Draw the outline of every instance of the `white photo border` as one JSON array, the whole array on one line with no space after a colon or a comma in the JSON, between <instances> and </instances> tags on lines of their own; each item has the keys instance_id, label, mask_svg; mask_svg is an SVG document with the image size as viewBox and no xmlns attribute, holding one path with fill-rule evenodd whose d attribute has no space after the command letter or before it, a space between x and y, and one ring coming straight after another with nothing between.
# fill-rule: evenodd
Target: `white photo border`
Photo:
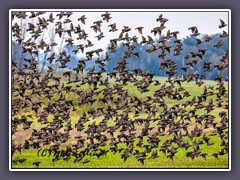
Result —
<instances>
[{"instance_id":1,"label":"white photo border","mask_svg":"<svg viewBox=\"0 0 240 180\"><path fill-rule=\"evenodd\" d=\"M9 12L9 171L231 171L231 9L10 9ZM112 12L116 11L127 12L180 12L228 12L228 23L229 37L228 35L229 41L229 70L228 77L229 75L228 88L228 96L229 100L228 104L229 108L228 107L229 125L228 124L229 131L229 143L228 164L228 168L221 169L213 168L199 169L201 168L180 168L176 169L172 168L173 169L155 168L154 169L148 168L140 168L142 169L134 168L127 168L129 169L121 168L101 168L103 169L95 168L90 169L88 168L43 168L35 169L37 168L31 169L22 169L12 168L11 145L11 128L12 130L11 124L12 118L11 120L12 97L12 87L11 80L12 76L11 69L11 60L12 62L11 54L11 50L12 22L11 13L15 11L20 11L24 12L37 11L41 12L42 11L47 12L45 11L54 12L59 12L63 11L78 12L82 11L83 12Z\"/></svg>"}]
</instances>

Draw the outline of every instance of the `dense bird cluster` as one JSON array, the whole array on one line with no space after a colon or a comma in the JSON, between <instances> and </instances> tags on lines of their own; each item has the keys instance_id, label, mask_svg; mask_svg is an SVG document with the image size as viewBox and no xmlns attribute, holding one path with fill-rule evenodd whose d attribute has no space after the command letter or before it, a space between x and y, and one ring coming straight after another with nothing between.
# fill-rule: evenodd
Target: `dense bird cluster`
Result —
<instances>
[{"instance_id":1,"label":"dense bird cluster","mask_svg":"<svg viewBox=\"0 0 240 180\"><path fill-rule=\"evenodd\" d=\"M224 84L226 80L222 78L222 71L228 67L229 51L225 52L218 64L214 65L204 59L204 55L207 49L200 49L185 55L186 65L181 67L183 74L180 78L175 70L178 68L174 60L165 58L166 54L179 55L183 49L181 39L177 38L179 31L172 32L169 30L163 33L168 20L161 14L156 20L160 24L151 30L152 35L160 39L160 47L155 45L156 40L150 35L143 36L144 27L138 27L132 28L125 25L122 29L112 22L112 15L108 12L104 13L91 26L92 32L86 32L82 27L89 18L83 14L77 19L79 23L74 25L71 19L73 12L60 12L55 16L49 12L49 18L45 19L45 12L12 12L12 20L29 18L35 20L35 24L27 23L26 31L32 36L28 39L23 39L18 21L12 25L12 36L22 47L22 53L30 54L31 58L25 60L23 67L19 67L17 61L12 60L12 120L11 124L12 142L11 155L30 149L38 150L47 146L55 155L52 160L53 164L62 159L68 162L71 158L74 163L80 162L84 164L90 162L88 158L90 154L98 158L113 153L121 157L124 163L132 155L143 165L146 160L158 158L161 152L172 161L180 149L186 149L186 158L192 158L201 157L205 159L211 156L217 158L228 153L228 91ZM126 67L129 57L134 56L137 62L140 54L134 50L136 44L148 44L147 54L158 50L160 63L159 71L165 71L168 77L165 83L155 79L153 73L144 71L140 68L129 71ZM84 52L87 58L79 60L73 71L65 69L71 57L64 49L58 56L50 49L58 44L53 41L50 45L44 41L43 34L49 25L55 23L55 34L61 38L65 32L68 37L65 41L69 46L74 44L73 34L77 35L79 43L73 53ZM105 33L119 32L119 36L109 41L108 49L111 54L116 52L118 44L123 43L127 50L112 72L106 72L105 67L110 59L107 52L102 60L99 55L105 51L100 48L87 50L95 45L87 38L92 34L99 33L93 36L99 41L105 37ZM204 86L204 76L198 73L193 67L200 62L205 72L211 72L213 67L219 71L215 79L217 85ZM202 145L212 146L211 136L218 136L223 143L219 144L221 150L209 155L201 149ZM37 57L40 50L47 54L48 68L46 72L40 73L37 68L38 64ZM202 87L202 93L198 96L191 96L191 91L187 91L181 84L192 81L198 87ZM200 39L200 33L195 25L188 28L192 36L196 36L196 44L211 42L212 38ZM92 60L93 56L99 56L93 67L86 71L86 63ZM52 62L61 64L58 68L64 70L61 75L55 73ZM29 159L23 158L14 158L12 164L20 164ZM168 44L168 40L174 36L174 52ZM140 34L141 40L136 36L129 36L128 31L134 31ZM15 141L20 133L28 132L21 141ZM110 32L102 32L101 27L106 22ZM218 116L212 115L216 108L226 109L218 112ZM32 164L37 167L41 167L41 161L37 160ZM228 25L220 20L219 28L223 28ZM128 86L133 84L135 93L129 91ZM225 38L229 35L224 30L220 37ZM221 46L221 40L214 47L217 51ZM33 128L34 121L39 124L39 128ZM78 118L77 122L73 123L73 114ZM157 88L148 96L151 87ZM162 137L167 137L167 141L162 142ZM168 105L169 101L176 102ZM70 25L63 27L63 23ZM99 70L95 71L98 65ZM61 155L57 152L61 150Z\"/></svg>"}]
</instances>

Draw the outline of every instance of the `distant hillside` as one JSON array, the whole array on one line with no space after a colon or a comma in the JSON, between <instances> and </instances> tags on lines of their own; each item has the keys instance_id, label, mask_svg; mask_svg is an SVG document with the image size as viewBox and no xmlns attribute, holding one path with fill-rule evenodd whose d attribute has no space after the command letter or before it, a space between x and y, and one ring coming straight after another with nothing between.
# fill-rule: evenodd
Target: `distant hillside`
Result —
<instances>
[{"instance_id":1,"label":"distant hillside","mask_svg":"<svg viewBox=\"0 0 240 180\"><path fill-rule=\"evenodd\" d=\"M219 61L224 54L228 49L228 38L220 38L220 34L216 34L212 35L204 35L199 39L204 42L198 44L195 36L187 37L182 39L182 49L180 55L174 54L174 49L176 48L176 44L173 37L169 39L165 44L170 47L170 53L164 54L164 60L170 59L175 61L178 66L177 72L178 76L181 76L183 71L179 69L183 66L186 66L189 61L199 57L192 57L188 59L186 57L192 52L197 52L201 49L207 49L207 50L202 58L202 61L198 61L193 70L188 68L187 72L190 71L198 71L200 75L204 75L208 80L213 80L217 75L217 71L214 67L215 64L219 64ZM161 50L158 48L161 44L160 39L156 39L154 44L157 49L151 52L152 45L144 44L140 44L141 40L140 38L137 44L134 44L135 48L133 49L132 53L139 53L139 59L135 56L131 55L131 56L127 58L127 69L132 70L138 68L140 68L145 71L153 73L158 76L166 76L166 70L160 70L159 67L163 61L159 55L161 54ZM107 72L112 72L117 65L117 63L123 56L124 58L127 48L123 43L119 43L117 47L115 52L113 53L108 50L106 52L111 60L106 62L106 68L105 68ZM20 62L18 66L22 66L24 63L23 58L30 58L30 56L27 52L23 53L24 52L21 46L17 43L13 41L12 44L12 58L16 61ZM62 48L68 53L66 54L70 56L71 61L67 63L67 69L72 69L77 66L78 60L87 58L85 57L78 57L73 51L77 48L75 44L71 46L66 45ZM38 56L34 55L38 59L39 67L44 67L45 65L49 65L48 61L46 60L52 53L47 54L39 53ZM94 56L91 61L87 61L85 71L89 70L94 65L97 71L99 67L94 63L98 57ZM211 67L210 65L212 71L206 74L201 67L203 66L203 61L208 62L212 62ZM218 50L213 46L221 39L222 41L222 45ZM55 61L59 56L59 54L55 52L56 53L56 57L51 66L57 69L58 65ZM223 72L223 77L225 80L228 73L228 67ZM204 41L207 36L212 39L209 43ZM105 54L101 54L100 59L104 59Z\"/></svg>"}]
</instances>

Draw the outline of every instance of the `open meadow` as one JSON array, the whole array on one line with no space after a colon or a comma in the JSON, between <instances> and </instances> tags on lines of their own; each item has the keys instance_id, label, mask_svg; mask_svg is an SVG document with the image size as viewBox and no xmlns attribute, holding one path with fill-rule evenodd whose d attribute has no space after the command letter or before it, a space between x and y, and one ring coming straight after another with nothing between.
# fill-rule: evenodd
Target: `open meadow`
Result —
<instances>
[{"instance_id":1,"label":"open meadow","mask_svg":"<svg viewBox=\"0 0 240 180\"><path fill-rule=\"evenodd\" d=\"M165 154L161 152L161 148L153 148L158 152L159 156L158 158L151 159L151 154L148 154L145 161L143 166L134 156L130 157L123 163L124 160L121 157L122 152L111 152L109 143L100 149L110 151L98 158L96 154L100 152L99 150L89 152L89 154L79 162L74 162L75 158L71 157L68 162L64 161L64 157L60 158L57 162L52 162L56 154L47 150L52 146L49 145L41 146L41 148L36 150L34 149L24 150L20 153L16 152L12 158L26 158L27 160L20 164L12 164L13 168L36 168L33 164L36 160L42 161L40 168L228 168L228 155L227 153L217 159L211 155L217 152L220 152L222 148L220 145L222 141L218 135L212 136L214 129L210 127L204 131L209 137L213 145L209 146L206 144L201 145L201 152L207 154L206 159L200 156L193 159L189 158L186 158L186 153L193 150L192 146L186 149L179 149L172 162ZM70 112L71 122L73 126L78 123L79 117L83 115L84 112L88 112L92 108L96 109L105 106L98 100L102 97L100 93L97 97L93 97L97 100L91 105L78 106L78 101L77 96L72 93L63 93L66 97L67 100L72 100L76 110ZM174 106L176 104L180 104L195 97L200 96L203 92L204 87L215 86L218 84L213 81L204 81L204 85L199 87L193 82L181 84L183 88L190 93L190 97L186 97L181 100L176 100L165 98L164 99L168 107ZM131 97L135 96L144 101L148 96L153 97L154 92L157 90L166 82L167 78L161 77L154 77L154 79L162 83L156 86L153 85L149 86L149 92L142 95L132 83L125 86L124 90L127 90ZM20 143L27 139L31 136L32 129L38 130L45 126L38 122L37 118L33 118L31 129L23 130L21 125L13 137L14 142ZM78 132L74 127L70 134L70 140L62 144L60 150L66 151L67 147L76 143L76 139L74 137L81 135L83 138L87 138L86 134L82 132ZM221 119L218 113L223 111L229 113L226 109L222 107L215 108L215 110L208 114L215 116L214 122L219 123ZM84 129L95 122L97 126L102 121L104 116L97 116L99 117L89 119L84 125ZM172 139L174 137L167 134L159 137L159 147L165 142ZM140 151L144 151L144 145L148 145L147 138L144 138L142 147L136 146L137 140L134 141L134 149ZM188 130L189 132L193 130L196 125L200 125L191 117ZM106 123L108 127L116 126L116 121L109 119ZM140 125L136 125L136 136L140 135L142 129ZM207 112L205 109L196 110L196 115L201 115ZM80 88L88 93L89 90L89 85L84 85ZM118 148L127 148L126 143L119 143ZM132 121L136 120L134 119L134 111L128 114ZM153 128L149 133L149 135L153 135L157 130L157 128ZM77 87L78 83L71 83L65 86ZM147 113L142 113L137 119L147 117ZM149 124L154 127L157 127L157 121L153 121ZM203 134L199 137L195 137L192 141L197 141L202 139ZM47 118L48 122L52 122L53 116L49 115ZM183 137L184 141L191 143L191 140L187 137ZM51 99L55 101L60 97L56 95ZM172 147L178 147L178 143L172 143ZM26 115L35 113L27 110ZM225 81L224 85L228 90L228 83ZM42 98L43 103L47 102L47 98ZM194 108L188 107L186 109L188 112ZM85 159L89 160L88 164L83 163ZM216 95L210 97L215 101L216 99ZM162 111L156 112L156 116L160 115ZM115 82L111 82L112 88L115 84ZM105 133L108 138L110 138L109 133ZM121 132L117 132L115 136L119 135ZM64 127L68 122L63 122ZM85 148L86 147L82 147L79 152ZM218 104L214 103L214 107Z\"/></svg>"}]
</instances>

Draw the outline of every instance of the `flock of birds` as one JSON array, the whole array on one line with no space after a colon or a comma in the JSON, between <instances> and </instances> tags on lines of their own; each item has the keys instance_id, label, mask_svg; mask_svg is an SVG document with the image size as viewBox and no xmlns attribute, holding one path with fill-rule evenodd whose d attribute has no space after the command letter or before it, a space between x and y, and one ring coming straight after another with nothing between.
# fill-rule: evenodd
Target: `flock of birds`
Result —
<instances>
[{"instance_id":1,"label":"flock of birds","mask_svg":"<svg viewBox=\"0 0 240 180\"><path fill-rule=\"evenodd\" d=\"M27 24L26 31L32 35L27 41L21 35L21 27L17 22L12 25L12 36L23 48L22 53L30 54L31 58L25 58L23 67L19 67L17 61L12 60L12 141L11 150L12 156L16 153L21 153L29 149L39 149L47 147L55 154L52 159L53 164L62 159L68 163L71 158L74 163L80 162L84 164L90 162L88 157L90 153L98 158L106 156L111 153L121 157L124 163L131 156L135 157L143 166L147 159L160 158L160 152L172 161L180 149L186 149L186 158L194 159L200 157L206 159L212 156L217 159L221 156L228 154L228 91L225 87L222 73L228 66L229 53L228 49L215 66L203 58L207 49L200 49L185 55L186 66L180 67L184 74L180 78L176 72L177 66L174 60L164 58L168 54L172 53L176 56L182 52L182 40L177 38L178 31L162 33L166 26L167 19L162 14L155 20L160 23L150 31L155 36L159 36L161 45L156 48L154 39L150 36L144 37L142 33L145 27L137 27L133 29L125 25L120 31L116 23L110 23L112 18L109 12L103 13L100 20L95 21L91 27L94 31L87 33L82 27L88 19L84 14L78 18L79 23L75 28L71 19L72 12L61 12L54 16L50 13L49 18L45 19L44 12L12 12L12 20L29 18L38 21L35 25L31 23ZM64 49L59 56L50 50L58 43L47 44L42 37L42 33L48 28L49 24L53 24L55 19L59 20L55 25L55 34L61 38L65 32L69 37L64 41L69 45L73 45L73 32L81 43L77 45L78 49L74 50L75 53L81 52L86 54L86 58L79 60L77 65L72 71L66 70L67 64L70 60L70 56ZM148 53L159 51L159 71L166 71L168 78L166 82L162 83L154 79L154 73L144 71L139 68L129 71L126 67L129 57L134 56L139 60L139 52L134 51L135 45L140 43L149 45ZM99 55L105 50L99 48L89 51L87 50L94 45L87 37L95 33L99 33L96 37L98 41L105 37L101 29L102 23L108 23L109 33L120 32L119 37L109 40L108 53L113 53L117 51L118 44L123 43L127 50L112 72L106 72L105 65L111 60L107 52L102 60ZM204 86L204 76L193 70L198 63L202 63L202 69L209 74L214 67L219 71L215 79L217 85ZM202 145L212 146L211 136L218 136L221 141L221 150L209 155L201 149ZM36 57L41 50L48 54L48 68L46 73L40 73L37 68L38 62ZM202 87L202 93L198 96L194 96L182 86L182 82L195 82L197 87ZM204 39L198 38L199 34L197 26L189 27L192 36L196 36L196 44L209 43L213 39L209 36ZM87 61L91 61L94 55L98 56L95 64L101 69L97 72L94 65L89 71L85 70ZM14 141L19 137L19 132L23 133L29 130L31 135L20 142ZM61 65L57 68L65 70L60 76L54 73L53 62ZM21 164L29 159L19 157L11 160L13 164ZM171 46L167 45L170 37L174 37L175 49L171 52ZM137 36L129 36L128 32L134 30L142 36L140 41ZM135 95L125 87L129 84L133 84L136 89ZM226 109L219 112L217 117L211 114L217 108ZM152 95L146 95L150 90L150 86L157 88ZM32 165L41 168L41 160L36 160ZM219 27L221 29L228 25L221 19ZM78 121L74 125L72 114L77 114ZM222 39L213 47L217 49L221 47ZM39 129L31 127L35 120L39 125ZM227 31L222 31L221 39L228 36ZM167 103L167 99L178 103L172 105ZM88 90L81 88L86 84L90 86ZM83 108L82 113L78 113L77 108ZM63 28L63 24L69 24L69 28ZM163 136L168 138L161 143ZM69 98L69 94L75 94ZM198 113L199 109L203 113ZM67 143L72 139L72 143Z\"/></svg>"}]
</instances>

